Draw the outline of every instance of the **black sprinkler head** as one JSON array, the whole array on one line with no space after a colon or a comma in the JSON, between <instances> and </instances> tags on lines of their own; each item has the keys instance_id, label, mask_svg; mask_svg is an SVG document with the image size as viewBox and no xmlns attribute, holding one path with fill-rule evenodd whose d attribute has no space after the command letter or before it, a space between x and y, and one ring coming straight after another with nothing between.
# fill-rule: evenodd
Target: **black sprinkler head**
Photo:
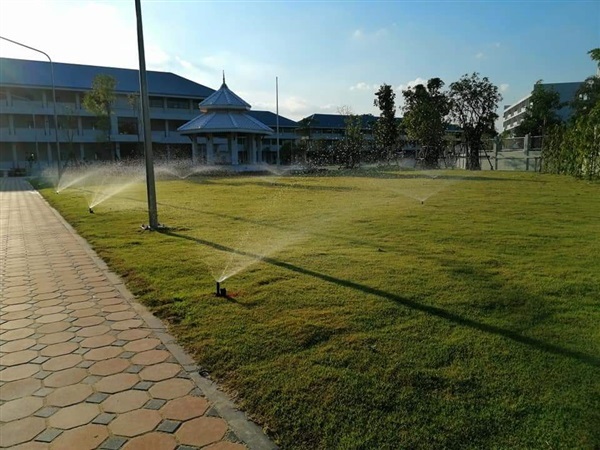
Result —
<instances>
[{"instance_id":1,"label":"black sprinkler head","mask_svg":"<svg viewBox=\"0 0 600 450\"><path fill-rule=\"evenodd\" d=\"M216 296L219 297L226 297L227 295L227 293L226 288L221 288L220 286L220 282L216 282Z\"/></svg>"},{"instance_id":2,"label":"black sprinkler head","mask_svg":"<svg viewBox=\"0 0 600 450\"><path fill-rule=\"evenodd\" d=\"M92 208L90 206L89 211L89 213L92 214L94 214L94 212Z\"/></svg>"},{"instance_id":3,"label":"black sprinkler head","mask_svg":"<svg viewBox=\"0 0 600 450\"><path fill-rule=\"evenodd\" d=\"M421 202L422 206L424 203L423 199Z\"/></svg>"}]
</instances>

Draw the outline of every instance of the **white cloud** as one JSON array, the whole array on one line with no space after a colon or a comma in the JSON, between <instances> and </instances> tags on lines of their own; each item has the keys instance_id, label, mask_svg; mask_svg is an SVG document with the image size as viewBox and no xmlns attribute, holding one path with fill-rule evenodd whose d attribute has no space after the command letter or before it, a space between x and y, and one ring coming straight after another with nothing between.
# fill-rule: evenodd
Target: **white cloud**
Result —
<instances>
[{"instance_id":1,"label":"white cloud","mask_svg":"<svg viewBox=\"0 0 600 450\"><path fill-rule=\"evenodd\" d=\"M360 82L348 88L352 91L359 90L359 91L366 90L371 90L375 89L375 90L379 87L375 84L372 85L364 82Z\"/></svg>"},{"instance_id":2,"label":"white cloud","mask_svg":"<svg viewBox=\"0 0 600 450\"><path fill-rule=\"evenodd\" d=\"M398 91L401 91L409 89L415 87L415 86L420 84L425 85L427 84L427 80L423 78L419 77L416 78L416 79L409 81L408 82L404 84L400 84L397 88Z\"/></svg>"},{"instance_id":3,"label":"white cloud","mask_svg":"<svg viewBox=\"0 0 600 450\"><path fill-rule=\"evenodd\" d=\"M366 31L360 28L353 31L352 34L352 38L355 40L359 40L363 41L368 40L375 40L383 38L389 35L389 29L385 28L380 28L373 31Z\"/></svg>"},{"instance_id":4,"label":"white cloud","mask_svg":"<svg viewBox=\"0 0 600 450\"><path fill-rule=\"evenodd\" d=\"M504 83L500 85L500 91L503 93L507 92L509 88L509 84L505 83Z\"/></svg>"},{"instance_id":5,"label":"white cloud","mask_svg":"<svg viewBox=\"0 0 600 450\"><path fill-rule=\"evenodd\" d=\"M484 58L484 56L485 56L483 52L478 52L475 56L475 58L480 59Z\"/></svg>"}]
</instances>

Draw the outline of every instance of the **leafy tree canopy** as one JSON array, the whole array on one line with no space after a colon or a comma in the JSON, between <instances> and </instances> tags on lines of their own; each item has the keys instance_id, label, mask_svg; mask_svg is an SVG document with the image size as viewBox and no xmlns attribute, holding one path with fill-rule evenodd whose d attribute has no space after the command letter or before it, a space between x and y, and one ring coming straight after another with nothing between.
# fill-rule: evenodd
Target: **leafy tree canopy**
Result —
<instances>
[{"instance_id":1,"label":"leafy tree canopy","mask_svg":"<svg viewBox=\"0 0 600 450\"><path fill-rule=\"evenodd\" d=\"M517 135L522 136L528 134L536 136L544 135L549 126L557 124L561 122L557 112L562 106L558 92L551 88L543 87L542 80L538 80L535 85L530 98L530 102L526 110L522 123L517 127L516 131Z\"/></svg>"},{"instance_id":2,"label":"leafy tree canopy","mask_svg":"<svg viewBox=\"0 0 600 450\"><path fill-rule=\"evenodd\" d=\"M374 106L380 108L380 116L374 127L374 132L376 144L379 151L379 157L389 161L395 149L396 144L398 140L398 130L395 117L396 108L395 103L395 93L390 85L383 83L375 94Z\"/></svg>"}]
</instances>

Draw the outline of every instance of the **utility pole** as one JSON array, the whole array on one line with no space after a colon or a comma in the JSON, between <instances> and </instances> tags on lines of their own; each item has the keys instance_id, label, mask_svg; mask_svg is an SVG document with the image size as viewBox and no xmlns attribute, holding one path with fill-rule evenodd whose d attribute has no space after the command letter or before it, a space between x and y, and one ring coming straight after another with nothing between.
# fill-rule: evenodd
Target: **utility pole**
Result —
<instances>
[{"instance_id":1,"label":"utility pole","mask_svg":"<svg viewBox=\"0 0 600 450\"><path fill-rule=\"evenodd\" d=\"M280 157L280 150L279 129L279 113L278 92L278 77L276 77L276 136L277 158L277 166L279 166L281 162Z\"/></svg>"},{"instance_id":2,"label":"utility pole","mask_svg":"<svg viewBox=\"0 0 600 450\"><path fill-rule=\"evenodd\" d=\"M155 181L153 165L152 138L149 108L149 100L147 84L144 44L143 37L142 14L140 0L135 0L137 27L139 62L140 96L144 135L145 160L146 164L146 180L149 220L149 228L155 230L159 225L158 220L156 196Z\"/></svg>"}]
</instances>

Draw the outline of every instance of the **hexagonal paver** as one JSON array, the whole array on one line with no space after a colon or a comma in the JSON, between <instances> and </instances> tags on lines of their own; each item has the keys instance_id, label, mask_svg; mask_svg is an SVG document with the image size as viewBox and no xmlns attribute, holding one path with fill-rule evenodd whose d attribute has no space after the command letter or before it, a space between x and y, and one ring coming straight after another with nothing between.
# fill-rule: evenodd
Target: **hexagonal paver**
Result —
<instances>
[{"instance_id":1,"label":"hexagonal paver","mask_svg":"<svg viewBox=\"0 0 600 450\"><path fill-rule=\"evenodd\" d=\"M38 328L37 332L41 334L46 334L60 332L64 331L72 326L69 322L55 322L57 323L52 323L43 325Z\"/></svg>"},{"instance_id":2,"label":"hexagonal paver","mask_svg":"<svg viewBox=\"0 0 600 450\"><path fill-rule=\"evenodd\" d=\"M40 351L40 354L43 356L53 357L70 354L80 346L76 343L72 342L63 342L61 343L49 345Z\"/></svg>"},{"instance_id":3,"label":"hexagonal paver","mask_svg":"<svg viewBox=\"0 0 600 450\"><path fill-rule=\"evenodd\" d=\"M148 394L144 391L131 390L111 395L111 396L102 402L102 407L105 412L123 413L126 412L141 408L150 398Z\"/></svg>"},{"instance_id":4,"label":"hexagonal paver","mask_svg":"<svg viewBox=\"0 0 600 450\"><path fill-rule=\"evenodd\" d=\"M208 408L209 404L206 398L189 396L185 396L170 401L159 410L163 418L181 421L185 421L193 418L202 416Z\"/></svg>"},{"instance_id":5,"label":"hexagonal paver","mask_svg":"<svg viewBox=\"0 0 600 450\"><path fill-rule=\"evenodd\" d=\"M80 346L86 348L97 348L107 346L111 344L117 340L114 336L107 334L104 335L86 338L80 342Z\"/></svg>"},{"instance_id":6,"label":"hexagonal paver","mask_svg":"<svg viewBox=\"0 0 600 450\"><path fill-rule=\"evenodd\" d=\"M50 306L42 308L40 308L36 310L36 314L41 316L59 313L63 311L65 307L60 305L56 305L54 306Z\"/></svg>"},{"instance_id":7,"label":"hexagonal paver","mask_svg":"<svg viewBox=\"0 0 600 450\"><path fill-rule=\"evenodd\" d=\"M84 301L84 299L87 300L87 296L81 301L73 303L74 298L70 298L69 307L69 309L74 310L72 311L83 309L88 309L93 307L96 305L92 302L88 301Z\"/></svg>"},{"instance_id":8,"label":"hexagonal paver","mask_svg":"<svg viewBox=\"0 0 600 450\"><path fill-rule=\"evenodd\" d=\"M161 415L156 411L145 409L140 409L120 415L109 424L109 429L113 434L131 437L145 433L152 430L161 422Z\"/></svg>"},{"instance_id":9,"label":"hexagonal paver","mask_svg":"<svg viewBox=\"0 0 600 450\"><path fill-rule=\"evenodd\" d=\"M143 321L140 319L128 319L130 320L119 321L121 322L116 322L111 325L111 328L115 330L121 330L134 329L138 328L143 325Z\"/></svg>"},{"instance_id":10,"label":"hexagonal paver","mask_svg":"<svg viewBox=\"0 0 600 450\"><path fill-rule=\"evenodd\" d=\"M96 325L98 326L87 327L80 330L76 332L77 335L83 337L88 337L99 336L107 333L110 331L110 327L109 327L105 325Z\"/></svg>"},{"instance_id":11,"label":"hexagonal paver","mask_svg":"<svg viewBox=\"0 0 600 450\"><path fill-rule=\"evenodd\" d=\"M131 319L136 318L136 312L132 311L124 311L122 312L116 312L109 314L106 318L107 320L112 321L122 321Z\"/></svg>"},{"instance_id":12,"label":"hexagonal paver","mask_svg":"<svg viewBox=\"0 0 600 450\"><path fill-rule=\"evenodd\" d=\"M77 318L81 318L93 316L97 316L100 312L98 309L94 308L90 308L88 309L79 309L71 313L72 316Z\"/></svg>"},{"instance_id":13,"label":"hexagonal paver","mask_svg":"<svg viewBox=\"0 0 600 450\"><path fill-rule=\"evenodd\" d=\"M158 339L150 338L141 339L129 342L124 346L125 351L138 352L142 352L154 349L162 342Z\"/></svg>"},{"instance_id":14,"label":"hexagonal paver","mask_svg":"<svg viewBox=\"0 0 600 450\"><path fill-rule=\"evenodd\" d=\"M26 417L32 414L43 406L43 398L29 396L27 397L21 398L4 403L1 410L0 417L0 421L4 422L8 422ZM2 438L0 438L0 444L2 444Z\"/></svg>"},{"instance_id":15,"label":"hexagonal paver","mask_svg":"<svg viewBox=\"0 0 600 450\"><path fill-rule=\"evenodd\" d=\"M64 321L69 318L68 314L62 313L55 313L57 314L52 314L38 317L35 322L46 324L57 322Z\"/></svg>"},{"instance_id":16,"label":"hexagonal paver","mask_svg":"<svg viewBox=\"0 0 600 450\"><path fill-rule=\"evenodd\" d=\"M4 331L7 330L12 330L25 328L32 324L33 324L33 320L29 319L20 319L16 320L8 321L0 325L0 330Z\"/></svg>"},{"instance_id":17,"label":"hexagonal paver","mask_svg":"<svg viewBox=\"0 0 600 450\"><path fill-rule=\"evenodd\" d=\"M140 373L140 377L144 380L151 381L159 381L174 377L182 370L181 366L177 364L173 363L164 363L160 364L157 364L149 367L145 367Z\"/></svg>"},{"instance_id":18,"label":"hexagonal paver","mask_svg":"<svg viewBox=\"0 0 600 450\"><path fill-rule=\"evenodd\" d=\"M121 303L122 304L114 304L107 306L102 307L102 311L109 313L119 312L128 310L129 306L125 304Z\"/></svg>"},{"instance_id":19,"label":"hexagonal paver","mask_svg":"<svg viewBox=\"0 0 600 450\"><path fill-rule=\"evenodd\" d=\"M29 417L15 421L2 425L1 434L1 445L4 447L12 447L18 444L28 441L32 439L44 430L45 426L44 419L36 417Z\"/></svg>"},{"instance_id":20,"label":"hexagonal paver","mask_svg":"<svg viewBox=\"0 0 600 450\"><path fill-rule=\"evenodd\" d=\"M107 427L102 425L91 424L85 426L66 431L55 439L52 444L52 448L59 449L68 449L89 450L98 448L101 443L109 436Z\"/></svg>"},{"instance_id":21,"label":"hexagonal paver","mask_svg":"<svg viewBox=\"0 0 600 450\"><path fill-rule=\"evenodd\" d=\"M63 407L73 405L73 404L82 402L93 393L92 387L86 384L78 384L74 385L58 388L46 397L46 405Z\"/></svg>"},{"instance_id":22,"label":"hexagonal paver","mask_svg":"<svg viewBox=\"0 0 600 450\"><path fill-rule=\"evenodd\" d=\"M130 341L144 338L150 335L151 331L146 329L133 329L127 330L121 332L117 335L117 339Z\"/></svg>"},{"instance_id":23,"label":"hexagonal paver","mask_svg":"<svg viewBox=\"0 0 600 450\"><path fill-rule=\"evenodd\" d=\"M8 382L22 379L30 377L39 371L40 367L36 364L23 364L17 366L5 368L4 370L0 371L0 381Z\"/></svg>"},{"instance_id":24,"label":"hexagonal paver","mask_svg":"<svg viewBox=\"0 0 600 450\"><path fill-rule=\"evenodd\" d=\"M75 366L79 364L83 359L81 355L77 354L70 354L52 358L42 364L42 369L48 371L58 371L70 368Z\"/></svg>"},{"instance_id":25,"label":"hexagonal paver","mask_svg":"<svg viewBox=\"0 0 600 450\"><path fill-rule=\"evenodd\" d=\"M46 345L49 345L63 343L68 341L75 337L75 333L64 331L61 332L48 334L42 336L38 339L38 343Z\"/></svg>"},{"instance_id":26,"label":"hexagonal paver","mask_svg":"<svg viewBox=\"0 0 600 450\"><path fill-rule=\"evenodd\" d=\"M78 383L88 376L88 374L86 370L79 368L71 368L69 369L63 370L56 372L45 378L43 382L45 386L50 387L62 387Z\"/></svg>"},{"instance_id":27,"label":"hexagonal paver","mask_svg":"<svg viewBox=\"0 0 600 450\"><path fill-rule=\"evenodd\" d=\"M193 419L183 424L176 432L176 437L179 442L187 445L198 446L199 447L213 443L223 438L228 428L226 423L223 419L211 417L201 417L199 418Z\"/></svg>"},{"instance_id":28,"label":"hexagonal paver","mask_svg":"<svg viewBox=\"0 0 600 450\"><path fill-rule=\"evenodd\" d=\"M111 375L117 373L122 372L130 365L129 361L124 359L118 358L113 358L106 360L97 362L92 365L89 369L90 373L94 375L99 375L104 376Z\"/></svg>"},{"instance_id":29,"label":"hexagonal paver","mask_svg":"<svg viewBox=\"0 0 600 450\"><path fill-rule=\"evenodd\" d=\"M203 448L203 450L247 450L247 447L241 444L230 442L223 441L216 443Z\"/></svg>"},{"instance_id":30,"label":"hexagonal paver","mask_svg":"<svg viewBox=\"0 0 600 450\"><path fill-rule=\"evenodd\" d=\"M98 405L87 403L82 403L63 408L58 411L48 419L50 427L61 429L70 429L87 424L93 420L100 412Z\"/></svg>"},{"instance_id":31,"label":"hexagonal paver","mask_svg":"<svg viewBox=\"0 0 600 450\"><path fill-rule=\"evenodd\" d=\"M190 380L179 378L165 380L155 384L149 391L153 397L163 399L174 399L178 397L181 397L187 394L193 389L194 385Z\"/></svg>"},{"instance_id":32,"label":"hexagonal paver","mask_svg":"<svg viewBox=\"0 0 600 450\"><path fill-rule=\"evenodd\" d=\"M34 359L38 356L36 351L28 350L23 350L17 352L9 353L0 357L0 364L7 366L15 366L26 363Z\"/></svg>"},{"instance_id":33,"label":"hexagonal paver","mask_svg":"<svg viewBox=\"0 0 600 450\"><path fill-rule=\"evenodd\" d=\"M122 353L123 349L119 347L108 346L106 347L102 347L90 350L84 355L84 359L95 361L107 360L115 357Z\"/></svg>"},{"instance_id":34,"label":"hexagonal paver","mask_svg":"<svg viewBox=\"0 0 600 450\"><path fill-rule=\"evenodd\" d=\"M104 377L94 385L95 389L100 392L111 393L115 393L123 391L129 389L139 382L139 378L136 374L122 373L111 375L111 376Z\"/></svg>"},{"instance_id":35,"label":"hexagonal paver","mask_svg":"<svg viewBox=\"0 0 600 450\"><path fill-rule=\"evenodd\" d=\"M26 318L33 314L33 312L28 310L21 310L23 311L19 311L11 312L3 314L3 320L14 320Z\"/></svg>"},{"instance_id":36,"label":"hexagonal paver","mask_svg":"<svg viewBox=\"0 0 600 450\"><path fill-rule=\"evenodd\" d=\"M5 330L0 330L0 339L7 341L13 341L23 339L28 337L35 333L34 329L25 328L24 329L10 330L5 332L1 332Z\"/></svg>"},{"instance_id":37,"label":"hexagonal paver","mask_svg":"<svg viewBox=\"0 0 600 450\"><path fill-rule=\"evenodd\" d=\"M98 325L104 322L104 317L94 316L90 316L92 317L88 317L80 318L73 322L73 326L84 327L93 326Z\"/></svg>"},{"instance_id":38,"label":"hexagonal paver","mask_svg":"<svg viewBox=\"0 0 600 450\"><path fill-rule=\"evenodd\" d=\"M156 432L152 432L142 436L136 437L127 442L123 448L123 450L172 450L176 448L177 444L175 439L172 435Z\"/></svg>"},{"instance_id":39,"label":"hexagonal paver","mask_svg":"<svg viewBox=\"0 0 600 450\"><path fill-rule=\"evenodd\" d=\"M31 347L36 344L36 340L29 338L21 339L8 342L0 346L0 352L4 353L8 353L25 350Z\"/></svg>"},{"instance_id":40,"label":"hexagonal paver","mask_svg":"<svg viewBox=\"0 0 600 450\"><path fill-rule=\"evenodd\" d=\"M163 350L150 350L143 352L139 353L132 357L132 363L138 365L151 365L163 362L170 356L170 352Z\"/></svg>"},{"instance_id":41,"label":"hexagonal paver","mask_svg":"<svg viewBox=\"0 0 600 450\"><path fill-rule=\"evenodd\" d=\"M20 380L9 382L0 387L0 400L5 401L16 399L30 395L41 388L41 381L34 378L26 378Z\"/></svg>"}]
</instances>

